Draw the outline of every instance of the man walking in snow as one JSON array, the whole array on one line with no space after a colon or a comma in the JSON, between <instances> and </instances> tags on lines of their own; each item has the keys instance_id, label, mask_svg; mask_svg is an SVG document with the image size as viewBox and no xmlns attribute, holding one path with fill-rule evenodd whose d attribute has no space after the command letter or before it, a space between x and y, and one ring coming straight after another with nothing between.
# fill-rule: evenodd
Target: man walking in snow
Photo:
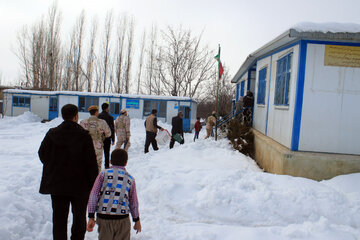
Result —
<instances>
[{"instance_id":1,"label":"man walking in snow","mask_svg":"<svg viewBox=\"0 0 360 240\"><path fill-rule=\"evenodd\" d=\"M115 129L117 137L117 142L115 147L116 149L120 149L124 143L124 148L127 152L130 146L130 135L131 137L130 130L130 119L127 115L127 113L126 109L122 109L121 111L121 115L117 117L116 121L115 122Z\"/></svg>"},{"instance_id":2,"label":"man walking in snow","mask_svg":"<svg viewBox=\"0 0 360 240\"><path fill-rule=\"evenodd\" d=\"M40 194L51 194L53 214L53 240L62 240L67 239L67 228L69 208L70 204L72 209L73 217L73 222L71 230L71 239L82 240L84 239L86 228L86 207L90 191L98 173L97 161L91 136L88 131L84 130L78 123L78 109L75 105L67 104L60 110L64 121L58 126L49 130L42 142L38 152L40 160L43 165L43 170L40 188Z\"/></svg>"},{"instance_id":3,"label":"man walking in snow","mask_svg":"<svg viewBox=\"0 0 360 240\"><path fill-rule=\"evenodd\" d=\"M207 120L206 127L207 134L205 138L205 139L209 138L210 135L213 128L216 124L217 120L216 119L216 113L217 112L213 111L211 116L209 116Z\"/></svg>"},{"instance_id":4,"label":"man walking in snow","mask_svg":"<svg viewBox=\"0 0 360 240\"><path fill-rule=\"evenodd\" d=\"M179 111L177 116L173 117L172 120L172 128L171 132L172 136L170 143L170 148L171 150L174 146L175 142L175 138L174 138L176 134L180 135L182 137L182 141L180 141L180 144L184 144L183 127L183 113L180 111Z\"/></svg>"},{"instance_id":5,"label":"man walking in snow","mask_svg":"<svg viewBox=\"0 0 360 240\"><path fill-rule=\"evenodd\" d=\"M93 105L88 108L88 112L89 111L91 116L87 119L81 120L80 124L84 129L88 130L93 140L93 143L97 158L98 168L99 173L101 170L103 151L103 143L105 139L111 136L111 131L107 123L103 120L98 118L98 106Z\"/></svg>"},{"instance_id":6,"label":"man walking in snow","mask_svg":"<svg viewBox=\"0 0 360 240\"><path fill-rule=\"evenodd\" d=\"M148 116L145 122L146 134L145 149L145 153L149 152L149 148L150 144L151 143L154 150L157 151L158 149L156 138L157 133L157 129L164 130L163 128L157 125L157 121L156 114L157 116L157 111L158 110L154 109L152 110L152 114Z\"/></svg>"},{"instance_id":7,"label":"man walking in snow","mask_svg":"<svg viewBox=\"0 0 360 240\"><path fill-rule=\"evenodd\" d=\"M103 143L104 152L105 162L105 167L106 169L109 168L109 159L111 143L113 146L115 142L114 125L114 119L109 113L109 104L107 103L103 103L101 107L102 108L102 112L98 115L98 118L101 119L105 120L109 127L111 131L111 136L106 138L105 139Z\"/></svg>"}]
</instances>

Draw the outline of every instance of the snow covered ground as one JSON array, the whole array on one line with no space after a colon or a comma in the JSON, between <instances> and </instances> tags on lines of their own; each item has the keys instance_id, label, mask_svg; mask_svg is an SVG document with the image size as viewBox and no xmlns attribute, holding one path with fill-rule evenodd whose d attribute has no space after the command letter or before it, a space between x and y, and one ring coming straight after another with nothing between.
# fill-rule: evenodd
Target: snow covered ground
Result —
<instances>
[{"instance_id":1,"label":"snow covered ground","mask_svg":"<svg viewBox=\"0 0 360 240\"><path fill-rule=\"evenodd\" d=\"M271 239L322 239L327 240L360 239L360 192L357 184L360 180L360 174L343 175L327 181L318 182L307 179L265 173L257 167L253 160L233 150L225 139L220 141L204 140L204 130L200 135L200 140L192 142L192 134L185 134L185 144L181 146L176 144L174 149L169 150L167 146L160 146L160 151L143 154L144 134L143 120L132 120L132 134L129 155L128 171L136 178L143 232L136 235L132 230L132 239L155 240L173 239L178 240ZM50 196L38 194L42 166L36 154L42 140L48 129L62 123L60 118L47 123L39 123L40 119L31 113L25 113L23 116L0 119L0 240L9 240L52 239L52 225ZM93 240L97 239L97 232L86 233L86 239ZM169 130L170 126L161 124ZM71 224L71 212L68 223Z\"/></svg>"}]
</instances>

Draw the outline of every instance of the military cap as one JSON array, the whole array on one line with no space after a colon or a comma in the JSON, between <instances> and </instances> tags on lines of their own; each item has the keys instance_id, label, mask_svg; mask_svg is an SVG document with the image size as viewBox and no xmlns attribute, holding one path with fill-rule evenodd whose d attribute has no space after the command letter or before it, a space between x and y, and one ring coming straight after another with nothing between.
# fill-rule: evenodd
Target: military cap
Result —
<instances>
[{"instance_id":1,"label":"military cap","mask_svg":"<svg viewBox=\"0 0 360 240\"><path fill-rule=\"evenodd\" d=\"M127 112L127 110L126 109L122 109L120 112L122 113L120 114L123 114Z\"/></svg>"},{"instance_id":2,"label":"military cap","mask_svg":"<svg viewBox=\"0 0 360 240\"><path fill-rule=\"evenodd\" d=\"M88 111L95 110L99 110L99 107L95 105L93 105L89 107L88 110Z\"/></svg>"}]
</instances>

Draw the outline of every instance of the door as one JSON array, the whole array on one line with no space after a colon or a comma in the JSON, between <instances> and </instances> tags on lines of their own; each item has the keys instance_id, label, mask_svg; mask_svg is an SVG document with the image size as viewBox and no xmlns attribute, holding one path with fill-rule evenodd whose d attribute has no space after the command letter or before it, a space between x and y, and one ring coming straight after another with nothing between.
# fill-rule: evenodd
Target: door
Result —
<instances>
[{"instance_id":1,"label":"door","mask_svg":"<svg viewBox=\"0 0 360 240\"><path fill-rule=\"evenodd\" d=\"M52 96L50 97L49 112L49 120L50 120L54 119L58 117L58 97L56 96Z\"/></svg>"},{"instance_id":2,"label":"door","mask_svg":"<svg viewBox=\"0 0 360 240\"><path fill-rule=\"evenodd\" d=\"M191 128L190 130L190 124L191 116L190 111L191 113L190 107L184 106L180 106L179 111L182 111L183 113L183 128L184 132L190 132Z\"/></svg>"},{"instance_id":3,"label":"door","mask_svg":"<svg viewBox=\"0 0 360 240\"><path fill-rule=\"evenodd\" d=\"M114 119L115 120L120 114L120 110L121 106L119 102L110 102L109 112L112 116Z\"/></svg>"}]
</instances>

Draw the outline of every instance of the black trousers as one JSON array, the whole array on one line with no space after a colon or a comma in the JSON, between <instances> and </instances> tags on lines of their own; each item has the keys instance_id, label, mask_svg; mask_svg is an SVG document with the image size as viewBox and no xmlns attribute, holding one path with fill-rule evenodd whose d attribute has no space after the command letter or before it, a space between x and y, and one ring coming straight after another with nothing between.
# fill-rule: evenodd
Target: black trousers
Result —
<instances>
[{"instance_id":1,"label":"black trousers","mask_svg":"<svg viewBox=\"0 0 360 240\"><path fill-rule=\"evenodd\" d=\"M73 222L71 230L71 240L84 240L86 229L86 212L88 200L88 196L76 197L72 196L51 195L53 212L53 240L67 240L67 228L69 208L70 203L73 216Z\"/></svg>"},{"instance_id":2,"label":"black trousers","mask_svg":"<svg viewBox=\"0 0 360 240\"><path fill-rule=\"evenodd\" d=\"M149 152L149 148L150 144L151 143L154 150L156 151L160 148L158 148L156 139L155 139L157 134L152 132L146 131L146 135L145 148L145 153Z\"/></svg>"},{"instance_id":3,"label":"black trousers","mask_svg":"<svg viewBox=\"0 0 360 240\"><path fill-rule=\"evenodd\" d=\"M103 150L104 148L104 152L105 160L104 162L106 170L108 168L109 168L110 151L111 143L111 138L106 138L103 143L104 143Z\"/></svg>"}]
</instances>

